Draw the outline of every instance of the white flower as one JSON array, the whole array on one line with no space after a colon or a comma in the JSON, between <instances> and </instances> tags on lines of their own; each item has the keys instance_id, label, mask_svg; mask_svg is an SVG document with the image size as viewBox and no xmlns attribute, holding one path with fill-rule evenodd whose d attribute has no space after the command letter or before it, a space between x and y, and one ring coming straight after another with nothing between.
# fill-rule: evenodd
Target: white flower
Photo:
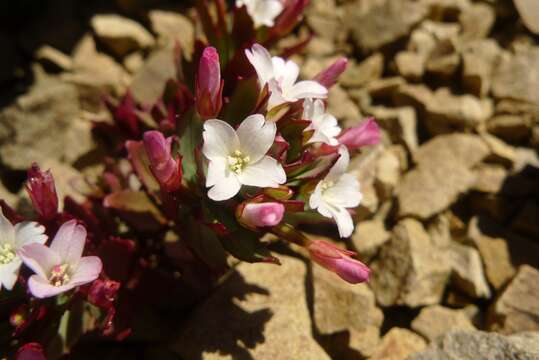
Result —
<instances>
[{"instance_id":1,"label":"white flower","mask_svg":"<svg viewBox=\"0 0 539 360\"><path fill-rule=\"evenodd\" d=\"M283 168L274 158L265 155L273 144L276 133L276 123L266 122L264 116L257 114L247 117L235 131L229 124L221 120L215 119L204 121L203 141L203 153L209 161L206 186L211 188L208 193L209 198L219 201L230 199L238 193L242 185L261 187L275 187L286 182L286 175Z\"/></svg>"},{"instance_id":2,"label":"white flower","mask_svg":"<svg viewBox=\"0 0 539 360\"><path fill-rule=\"evenodd\" d=\"M327 89L316 81L302 81L296 82L299 75L299 68L297 64L290 60L286 61L282 58L278 57L272 57L266 49L258 44L254 44L251 50L245 50L246 56L255 69L261 86L269 85L269 89L271 93L268 103L269 109L287 102L294 102L301 99L312 98L325 98L327 95Z\"/></svg>"},{"instance_id":3,"label":"white flower","mask_svg":"<svg viewBox=\"0 0 539 360\"><path fill-rule=\"evenodd\" d=\"M19 271L22 261L18 254L20 249L24 246L35 243L42 244L46 243L47 237L44 233L45 229L44 227L35 222L22 222L13 226L10 221L6 218L0 210L0 290L4 287L8 290L12 290L17 280Z\"/></svg>"},{"instance_id":4,"label":"white flower","mask_svg":"<svg viewBox=\"0 0 539 360\"><path fill-rule=\"evenodd\" d=\"M359 183L355 176L345 172L349 163L349 153L345 146L340 146L339 151L340 157L323 180L318 183L309 200L309 204L312 209L317 209L320 214L326 217L332 217L337 223L339 233L341 237L347 237L352 234L354 227L351 215L346 209L356 207L360 204L362 197L359 187Z\"/></svg>"},{"instance_id":5,"label":"white flower","mask_svg":"<svg viewBox=\"0 0 539 360\"><path fill-rule=\"evenodd\" d=\"M236 0L236 7L240 7L245 5L248 13L252 19L256 28L264 25L268 27L273 27L275 18L282 12L284 8L282 0Z\"/></svg>"},{"instance_id":6,"label":"white flower","mask_svg":"<svg viewBox=\"0 0 539 360\"><path fill-rule=\"evenodd\" d=\"M310 120L311 124L304 131L314 130L313 134L309 140L308 143L322 142L334 146L338 145L339 141L335 137L341 132L341 128L338 125L336 118L330 114L325 112L324 104L322 100L306 99L303 104L304 111L303 114L303 119Z\"/></svg>"}]
</instances>

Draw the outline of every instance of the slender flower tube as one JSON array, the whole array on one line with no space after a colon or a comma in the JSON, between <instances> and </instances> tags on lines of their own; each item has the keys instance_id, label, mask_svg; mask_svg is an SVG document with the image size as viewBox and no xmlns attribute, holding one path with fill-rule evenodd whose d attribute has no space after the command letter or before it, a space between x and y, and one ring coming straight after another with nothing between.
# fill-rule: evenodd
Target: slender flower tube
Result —
<instances>
[{"instance_id":1,"label":"slender flower tube","mask_svg":"<svg viewBox=\"0 0 539 360\"><path fill-rule=\"evenodd\" d=\"M165 139L164 135L158 131L152 130L144 133L143 140L145 148L149 158L151 171L164 190L170 192L178 190L181 185L182 175L181 158L175 159L171 156L171 149L173 138L171 137Z\"/></svg>"},{"instance_id":2,"label":"slender flower tube","mask_svg":"<svg viewBox=\"0 0 539 360\"><path fill-rule=\"evenodd\" d=\"M217 201L227 200L233 197L239 192L242 185L254 186L263 188L268 187L276 187L286 182L286 174L282 166L273 158L266 155L274 141L277 129L275 123L267 122L263 115L257 114L247 117L236 130L223 120L211 119L204 122L203 138L204 142L202 152L209 161L206 182L206 186L210 188L208 195L210 199Z\"/></svg>"},{"instance_id":3,"label":"slender flower tube","mask_svg":"<svg viewBox=\"0 0 539 360\"><path fill-rule=\"evenodd\" d=\"M267 104L269 109L288 102L292 103L301 99L312 98L325 98L327 95L327 89L316 81L297 81L299 74L299 68L297 64L290 60L286 61L282 58L278 57L271 57L270 53L262 46L258 44L254 44L250 50L245 50L245 54L257 73L259 82L262 87L268 84L271 94Z\"/></svg>"},{"instance_id":4,"label":"slender flower tube","mask_svg":"<svg viewBox=\"0 0 539 360\"><path fill-rule=\"evenodd\" d=\"M352 284L362 283L369 280L370 270L364 263L350 257L356 254L351 251L341 249L330 243L320 240L314 240L308 244L307 248L310 254L312 260L328 270L335 273L344 280Z\"/></svg>"},{"instance_id":5,"label":"slender flower tube","mask_svg":"<svg viewBox=\"0 0 539 360\"><path fill-rule=\"evenodd\" d=\"M349 154L345 146L340 146L339 151L340 157L330 170L324 179L317 184L314 191L309 198L309 204L312 209L316 209L322 216L334 219L337 225L339 233L341 237L349 237L352 233L354 229L353 221L351 216L347 209L357 207L363 198L359 188L359 183L355 176L351 174L345 173L349 164Z\"/></svg>"},{"instance_id":6,"label":"slender flower tube","mask_svg":"<svg viewBox=\"0 0 539 360\"><path fill-rule=\"evenodd\" d=\"M379 127L374 118L368 118L360 124L354 127L345 130L338 138L340 144L344 145L350 150L354 150L364 146L378 144L380 141L381 136Z\"/></svg>"},{"instance_id":7,"label":"slender flower tube","mask_svg":"<svg viewBox=\"0 0 539 360\"><path fill-rule=\"evenodd\" d=\"M328 88L332 87L337 81L338 78L346 69L348 62L347 58L343 57L337 60L331 65L327 68L322 71L317 75L315 76L314 80L315 80L325 87Z\"/></svg>"},{"instance_id":8,"label":"slender flower tube","mask_svg":"<svg viewBox=\"0 0 539 360\"><path fill-rule=\"evenodd\" d=\"M78 225L74 219L61 225L49 248L39 242L24 246L17 252L27 266L36 273L29 278L28 287L33 296L40 298L45 298L54 296L93 281L98 277L102 269L102 261L96 256L82 257L87 235L86 230L82 225Z\"/></svg>"},{"instance_id":9,"label":"slender flower tube","mask_svg":"<svg viewBox=\"0 0 539 360\"><path fill-rule=\"evenodd\" d=\"M205 119L217 117L222 107L222 94L224 82L221 79L221 74L219 56L217 50L213 47L206 47L203 52L200 60L196 80L196 108L201 117Z\"/></svg>"},{"instance_id":10,"label":"slender flower tube","mask_svg":"<svg viewBox=\"0 0 539 360\"><path fill-rule=\"evenodd\" d=\"M274 226L278 225L281 221L285 212L285 208L283 204L275 202L266 202L264 203L252 203L245 205L241 214L240 221L248 225L255 227L261 227Z\"/></svg>"},{"instance_id":11,"label":"slender flower tube","mask_svg":"<svg viewBox=\"0 0 539 360\"><path fill-rule=\"evenodd\" d=\"M247 12L252 19L256 29L262 26L273 27L275 18L284 10L283 0L236 0L236 7L246 6Z\"/></svg>"},{"instance_id":12,"label":"slender flower tube","mask_svg":"<svg viewBox=\"0 0 539 360\"><path fill-rule=\"evenodd\" d=\"M51 220L57 215L58 207L58 198L55 186L54 178L49 170L43 172L36 163L33 163L28 171L28 181L26 185L26 190L30 197L34 208L43 220Z\"/></svg>"},{"instance_id":13,"label":"slender flower tube","mask_svg":"<svg viewBox=\"0 0 539 360\"><path fill-rule=\"evenodd\" d=\"M21 222L13 226L10 221L6 218L0 210L0 291L3 287L11 291L17 280L20 267L22 263L21 259L18 254L19 250L26 245L33 244L44 244L48 237L44 234L45 228L41 225L35 222Z\"/></svg>"}]
</instances>

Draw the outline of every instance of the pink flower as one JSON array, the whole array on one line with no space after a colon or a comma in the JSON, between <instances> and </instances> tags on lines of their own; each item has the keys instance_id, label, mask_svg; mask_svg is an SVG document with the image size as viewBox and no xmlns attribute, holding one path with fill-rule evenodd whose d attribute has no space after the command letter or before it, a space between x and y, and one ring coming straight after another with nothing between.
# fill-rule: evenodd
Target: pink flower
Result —
<instances>
[{"instance_id":1,"label":"pink flower","mask_svg":"<svg viewBox=\"0 0 539 360\"><path fill-rule=\"evenodd\" d=\"M15 360L46 360L44 353L43 347L38 343L27 343L19 348L15 357Z\"/></svg>"},{"instance_id":2,"label":"pink flower","mask_svg":"<svg viewBox=\"0 0 539 360\"><path fill-rule=\"evenodd\" d=\"M274 26L270 30L270 37L275 38L283 35L289 33L300 20L302 18L304 10L309 5L309 0L286 0L284 9L276 20Z\"/></svg>"},{"instance_id":3,"label":"pink flower","mask_svg":"<svg viewBox=\"0 0 539 360\"><path fill-rule=\"evenodd\" d=\"M259 227L274 226L280 223L283 217L285 210L285 208L283 204L275 202L267 202L265 203L252 203L245 205L241 215L241 221L246 224L255 227Z\"/></svg>"},{"instance_id":4,"label":"pink flower","mask_svg":"<svg viewBox=\"0 0 539 360\"><path fill-rule=\"evenodd\" d=\"M335 273L344 280L350 283L355 284L364 282L369 279L370 270L366 265L359 261L351 258L355 253L351 251L341 249L332 244L322 240L315 240L308 244L307 248L310 254L312 260L328 270Z\"/></svg>"},{"instance_id":5,"label":"pink flower","mask_svg":"<svg viewBox=\"0 0 539 360\"><path fill-rule=\"evenodd\" d=\"M374 118L368 118L360 124L354 127L345 130L338 138L340 143L347 146L349 150L353 150L364 146L376 144L380 142L380 138L381 136L379 127Z\"/></svg>"},{"instance_id":6,"label":"pink flower","mask_svg":"<svg viewBox=\"0 0 539 360\"><path fill-rule=\"evenodd\" d=\"M200 115L205 119L213 118L217 117L222 107L222 93L224 84L221 78L219 55L217 51L214 47L206 47L203 52L200 61L196 81L196 108Z\"/></svg>"},{"instance_id":7,"label":"pink flower","mask_svg":"<svg viewBox=\"0 0 539 360\"><path fill-rule=\"evenodd\" d=\"M150 162L150 168L153 174L162 187L166 191L171 192L179 189L181 185L182 173L181 158L175 159L171 156L171 150L173 138L171 137L165 139L164 135L160 132L154 130L145 132L143 138L144 145Z\"/></svg>"},{"instance_id":8,"label":"pink flower","mask_svg":"<svg viewBox=\"0 0 539 360\"><path fill-rule=\"evenodd\" d=\"M53 177L50 170L43 172L36 163L33 163L28 172L28 181L26 185L26 189L31 199L34 208L43 219L47 220L51 220L57 215L58 205L58 200Z\"/></svg>"},{"instance_id":9,"label":"pink flower","mask_svg":"<svg viewBox=\"0 0 539 360\"><path fill-rule=\"evenodd\" d=\"M97 256L82 257L86 239L86 230L82 225L78 225L76 220L71 220L61 226L49 247L36 243L25 246L19 250L19 255L27 266L36 273L29 278L28 287L33 296L40 298L45 298L54 296L93 281L98 277L102 269L102 262Z\"/></svg>"},{"instance_id":10,"label":"pink flower","mask_svg":"<svg viewBox=\"0 0 539 360\"><path fill-rule=\"evenodd\" d=\"M342 57L337 60L331 65L327 68L322 71L317 75L315 76L314 80L318 82L322 85L328 89L336 83L338 78L346 69L348 61L346 57Z\"/></svg>"}]
</instances>

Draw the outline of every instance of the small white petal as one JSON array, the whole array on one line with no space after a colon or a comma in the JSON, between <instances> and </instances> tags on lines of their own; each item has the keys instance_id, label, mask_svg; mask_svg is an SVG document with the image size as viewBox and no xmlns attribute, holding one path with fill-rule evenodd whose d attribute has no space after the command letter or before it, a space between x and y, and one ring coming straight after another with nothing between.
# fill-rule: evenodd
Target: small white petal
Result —
<instances>
[{"instance_id":1,"label":"small white petal","mask_svg":"<svg viewBox=\"0 0 539 360\"><path fill-rule=\"evenodd\" d=\"M352 233L354 229L354 226L352 218L349 212L343 207L329 207L333 217L336 222L340 236L341 238L349 237Z\"/></svg>"},{"instance_id":2,"label":"small white petal","mask_svg":"<svg viewBox=\"0 0 539 360\"><path fill-rule=\"evenodd\" d=\"M12 290L17 280L19 272L20 267L22 262L18 256L14 260L6 264L0 265L0 289L4 287L8 290Z\"/></svg>"},{"instance_id":3,"label":"small white petal","mask_svg":"<svg viewBox=\"0 0 539 360\"><path fill-rule=\"evenodd\" d=\"M333 181L337 181L346 171L349 165L350 159L348 149L344 146L340 146L338 152L340 156L339 158L330 170L326 178L327 179Z\"/></svg>"},{"instance_id":4,"label":"small white petal","mask_svg":"<svg viewBox=\"0 0 539 360\"><path fill-rule=\"evenodd\" d=\"M45 230L45 227L35 222L24 221L19 223L15 225L15 247L18 248L33 243L45 244L48 237L44 234Z\"/></svg>"},{"instance_id":5,"label":"small white petal","mask_svg":"<svg viewBox=\"0 0 539 360\"><path fill-rule=\"evenodd\" d=\"M218 158L226 157L234 151L239 149L239 141L235 131L229 124L221 120L215 119L204 121L203 141L204 140L202 152L210 160Z\"/></svg>"},{"instance_id":6,"label":"small white petal","mask_svg":"<svg viewBox=\"0 0 539 360\"><path fill-rule=\"evenodd\" d=\"M266 84L274 76L273 69L273 65L271 56L265 48L258 44L254 44L250 50L245 50L245 53L249 61L254 67L259 79L262 86Z\"/></svg>"},{"instance_id":7,"label":"small white petal","mask_svg":"<svg viewBox=\"0 0 539 360\"><path fill-rule=\"evenodd\" d=\"M240 142L240 149L243 154L250 157L250 161L254 163L261 159L270 149L274 141L277 129L275 123L266 121L263 115L255 114L248 117L241 123L237 130L237 134Z\"/></svg>"},{"instance_id":8,"label":"small white petal","mask_svg":"<svg viewBox=\"0 0 539 360\"><path fill-rule=\"evenodd\" d=\"M324 192L324 199L329 203L335 206L340 207L351 208L356 207L360 204L362 199L362 195L359 189L359 183L356 177L351 174L343 174L336 184Z\"/></svg>"},{"instance_id":9,"label":"small white petal","mask_svg":"<svg viewBox=\"0 0 539 360\"><path fill-rule=\"evenodd\" d=\"M286 98L298 100L298 99L313 98L325 98L327 95L327 89L316 81L299 81L291 87L286 89L286 93L284 95Z\"/></svg>"},{"instance_id":10,"label":"small white petal","mask_svg":"<svg viewBox=\"0 0 539 360\"><path fill-rule=\"evenodd\" d=\"M15 244L15 232L14 227L10 221L4 216L2 211L0 208L0 244L9 244L14 246Z\"/></svg>"},{"instance_id":11,"label":"small white petal","mask_svg":"<svg viewBox=\"0 0 539 360\"><path fill-rule=\"evenodd\" d=\"M279 74L280 76L274 75L277 79L281 78L281 85L284 89L288 89L294 86L298 78L299 74L299 68L297 64L289 59L285 64L281 74Z\"/></svg>"},{"instance_id":12,"label":"small white petal","mask_svg":"<svg viewBox=\"0 0 539 360\"><path fill-rule=\"evenodd\" d=\"M232 172L228 172L227 176L220 179L208 192L208 197L215 201L222 201L230 199L236 195L240 191L241 185L236 175Z\"/></svg>"},{"instance_id":13,"label":"small white petal","mask_svg":"<svg viewBox=\"0 0 539 360\"><path fill-rule=\"evenodd\" d=\"M286 182L286 174L282 166L275 159L265 155L261 160L253 164L249 164L238 176L241 183L245 185L260 187L275 187Z\"/></svg>"},{"instance_id":14,"label":"small white petal","mask_svg":"<svg viewBox=\"0 0 539 360\"><path fill-rule=\"evenodd\" d=\"M222 179L227 177L227 174L231 171L227 168L228 164L227 158L214 158L214 160L210 160L208 164L208 170L206 178L206 187L210 187L215 185Z\"/></svg>"},{"instance_id":15,"label":"small white petal","mask_svg":"<svg viewBox=\"0 0 539 360\"><path fill-rule=\"evenodd\" d=\"M284 7L280 0L252 0L255 4L250 14L254 21L255 27L259 27L263 25L270 27L274 26L274 20L282 11Z\"/></svg>"}]
</instances>

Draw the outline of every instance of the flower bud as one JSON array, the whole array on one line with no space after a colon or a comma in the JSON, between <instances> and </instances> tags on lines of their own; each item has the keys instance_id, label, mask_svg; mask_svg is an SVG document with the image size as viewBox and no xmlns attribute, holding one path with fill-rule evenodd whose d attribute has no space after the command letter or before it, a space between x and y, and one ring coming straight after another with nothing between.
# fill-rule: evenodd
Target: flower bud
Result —
<instances>
[{"instance_id":1,"label":"flower bud","mask_svg":"<svg viewBox=\"0 0 539 360\"><path fill-rule=\"evenodd\" d=\"M360 124L354 127L345 130L338 138L340 143L347 146L349 150L353 150L364 146L376 144L380 142L380 138L381 136L379 126L373 118L368 118Z\"/></svg>"},{"instance_id":2,"label":"flower bud","mask_svg":"<svg viewBox=\"0 0 539 360\"><path fill-rule=\"evenodd\" d=\"M206 47L204 50L200 59L198 71L196 79L196 108L201 117L207 119L217 117L222 107L222 100L223 82L221 78L219 55L217 51L214 47Z\"/></svg>"},{"instance_id":3,"label":"flower bud","mask_svg":"<svg viewBox=\"0 0 539 360\"><path fill-rule=\"evenodd\" d=\"M241 216L240 221L247 225L257 227L276 226L282 220L285 210L284 205L276 202L268 202L264 203L249 203L244 206Z\"/></svg>"},{"instance_id":4,"label":"flower bud","mask_svg":"<svg viewBox=\"0 0 539 360\"><path fill-rule=\"evenodd\" d=\"M276 20L274 26L270 30L270 37L275 38L282 36L289 33L299 21L301 18L305 9L309 5L309 0L290 0L286 2L284 9Z\"/></svg>"},{"instance_id":5,"label":"flower bud","mask_svg":"<svg viewBox=\"0 0 539 360\"><path fill-rule=\"evenodd\" d=\"M93 282L91 287L88 293L88 298L89 302L96 306L103 308L107 308L111 306L115 299L118 291L120 287L120 283L115 281L109 280L102 280L98 279Z\"/></svg>"},{"instance_id":6,"label":"flower bud","mask_svg":"<svg viewBox=\"0 0 539 360\"><path fill-rule=\"evenodd\" d=\"M46 360L44 353L43 347L38 343L27 343L19 348L15 356L15 360Z\"/></svg>"},{"instance_id":7,"label":"flower bud","mask_svg":"<svg viewBox=\"0 0 539 360\"><path fill-rule=\"evenodd\" d=\"M181 185L182 173L181 158L173 159L171 155L171 150L173 138L171 137L165 139L164 135L160 132L154 130L145 132L143 138L144 146L150 162L150 168L153 174L163 189L169 192L175 191L179 189Z\"/></svg>"},{"instance_id":8,"label":"flower bud","mask_svg":"<svg viewBox=\"0 0 539 360\"><path fill-rule=\"evenodd\" d=\"M369 279L370 269L363 263L350 257L356 253L350 251L341 249L332 244L322 240L314 240L308 244L307 248L310 254L312 260L328 270L335 273L344 280L352 284L362 283Z\"/></svg>"},{"instance_id":9,"label":"flower bud","mask_svg":"<svg viewBox=\"0 0 539 360\"><path fill-rule=\"evenodd\" d=\"M348 61L346 57L342 57L337 60L331 65L325 69L320 72L317 76L313 79L325 87L329 89L331 87L336 83L338 78L346 69Z\"/></svg>"},{"instance_id":10,"label":"flower bud","mask_svg":"<svg viewBox=\"0 0 539 360\"><path fill-rule=\"evenodd\" d=\"M34 208L43 219L47 220L51 220L57 215L58 205L58 197L56 192L54 180L50 170L43 172L36 163L33 163L28 172L28 180L26 185L26 189L31 199Z\"/></svg>"}]
</instances>

